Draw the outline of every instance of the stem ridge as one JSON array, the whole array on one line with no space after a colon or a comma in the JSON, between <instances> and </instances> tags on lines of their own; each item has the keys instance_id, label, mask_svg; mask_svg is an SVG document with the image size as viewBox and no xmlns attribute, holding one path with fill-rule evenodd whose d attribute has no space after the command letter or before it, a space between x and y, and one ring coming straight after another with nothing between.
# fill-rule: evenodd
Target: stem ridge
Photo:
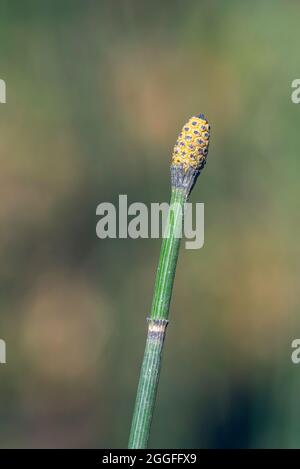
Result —
<instances>
[{"instance_id":1,"label":"stem ridge","mask_svg":"<svg viewBox=\"0 0 300 469\"><path fill-rule=\"evenodd\" d=\"M148 324L148 331L144 357L141 369L134 414L131 429L128 448L132 449L141 448L146 448L148 442L153 414L153 410L156 398L161 365L162 352L168 320L147 318Z\"/></svg>"}]
</instances>

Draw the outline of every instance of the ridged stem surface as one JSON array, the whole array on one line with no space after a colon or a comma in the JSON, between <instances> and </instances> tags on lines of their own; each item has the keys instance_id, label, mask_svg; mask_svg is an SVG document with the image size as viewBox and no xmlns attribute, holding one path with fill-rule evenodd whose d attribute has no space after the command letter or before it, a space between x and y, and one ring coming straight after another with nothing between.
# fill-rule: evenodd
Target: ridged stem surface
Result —
<instances>
[{"instance_id":1,"label":"ridged stem surface","mask_svg":"<svg viewBox=\"0 0 300 469\"><path fill-rule=\"evenodd\" d=\"M186 199L186 191L179 188L172 188L169 214L166 229L166 233L162 243L155 284L151 314L148 320L148 332L145 350L140 375L128 447L131 448L146 448L148 442L155 403L160 372L163 347L166 329L168 322L169 309L171 298L179 250L182 230L184 211L184 203Z\"/></svg>"}]
</instances>

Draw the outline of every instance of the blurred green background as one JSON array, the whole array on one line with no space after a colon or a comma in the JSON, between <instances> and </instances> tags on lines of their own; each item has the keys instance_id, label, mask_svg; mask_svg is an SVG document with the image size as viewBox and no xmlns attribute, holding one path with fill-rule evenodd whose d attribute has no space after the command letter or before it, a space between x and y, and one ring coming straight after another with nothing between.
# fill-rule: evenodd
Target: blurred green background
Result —
<instances>
[{"instance_id":1,"label":"blurred green background","mask_svg":"<svg viewBox=\"0 0 300 469\"><path fill-rule=\"evenodd\" d=\"M189 116L203 111L213 125L208 163L190 200L205 203L205 244L202 250L181 250L175 284L159 392L150 445L157 448L300 447L299 368L291 363L291 340L300 336L299 305L299 148L299 107L291 102L291 81L299 76L300 4L295 1L160 1L30 1L0 1L0 77L7 82L7 104L0 105L0 190L0 337L7 342L7 365L0 365L0 447L126 447L146 333L146 318L150 308L160 240L101 239L96 238L96 205L105 201L117 203L119 194L128 194L128 202L161 202L169 200L169 158L179 130Z\"/></svg>"}]
</instances>

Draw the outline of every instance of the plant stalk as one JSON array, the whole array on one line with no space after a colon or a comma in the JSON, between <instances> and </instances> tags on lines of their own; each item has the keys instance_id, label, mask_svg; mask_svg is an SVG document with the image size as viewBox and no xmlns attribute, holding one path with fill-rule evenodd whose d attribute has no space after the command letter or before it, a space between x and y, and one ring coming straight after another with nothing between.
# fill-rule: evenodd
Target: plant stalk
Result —
<instances>
[{"instance_id":1,"label":"plant stalk","mask_svg":"<svg viewBox=\"0 0 300 469\"><path fill-rule=\"evenodd\" d=\"M151 313L148 319L148 331L146 345L141 369L128 446L130 448L143 448L147 447L153 415L161 366L162 353L169 313L170 304L182 232L184 216L184 206L197 179L206 162L209 144L210 126L204 115L200 114L189 119L179 135L173 150L171 165L171 199L166 229L162 243L155 284Z\"/></svg>"},{"instance_id":2,"label":"plant stalk","mask_svg":"<svg viewBox=\"0 0 300 469\"><path fill-rule=\"evenodd\" d=\"M166 329L168 322L169 309L171 298L179 250L183 223L184 209L184 204L186 200L186 190L179 188L172 188L169 214L166 229L166 234L162 242L158 267L156 277L153 300L150 318L148 318L148 331L146 344L137 393L128 447L131 448L146 448L148 442L154 409L161 366L162 354Z\"/></svg>"}]
</instances>

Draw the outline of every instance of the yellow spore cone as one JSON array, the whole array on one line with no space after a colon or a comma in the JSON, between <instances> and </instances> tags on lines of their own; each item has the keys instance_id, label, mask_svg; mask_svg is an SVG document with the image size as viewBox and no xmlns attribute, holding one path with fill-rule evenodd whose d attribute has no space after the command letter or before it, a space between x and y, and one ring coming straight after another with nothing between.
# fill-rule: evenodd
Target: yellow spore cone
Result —
<instances>
[{"instance_id":1,"label":"yellow spore cone","mask_svg":"<svg viewBox=\"0 0 300 469\"><path fill-rule=\"evenodd\" d=\"M192 168L201 170L206 162L208 151L210 132L210 125L202 113L201 115L191 117L188 122L184 125L180 134L179 135L173 150L171 166L177 166L181 165L186 172L190 168Z\"/></svg>"}]
</instances>

